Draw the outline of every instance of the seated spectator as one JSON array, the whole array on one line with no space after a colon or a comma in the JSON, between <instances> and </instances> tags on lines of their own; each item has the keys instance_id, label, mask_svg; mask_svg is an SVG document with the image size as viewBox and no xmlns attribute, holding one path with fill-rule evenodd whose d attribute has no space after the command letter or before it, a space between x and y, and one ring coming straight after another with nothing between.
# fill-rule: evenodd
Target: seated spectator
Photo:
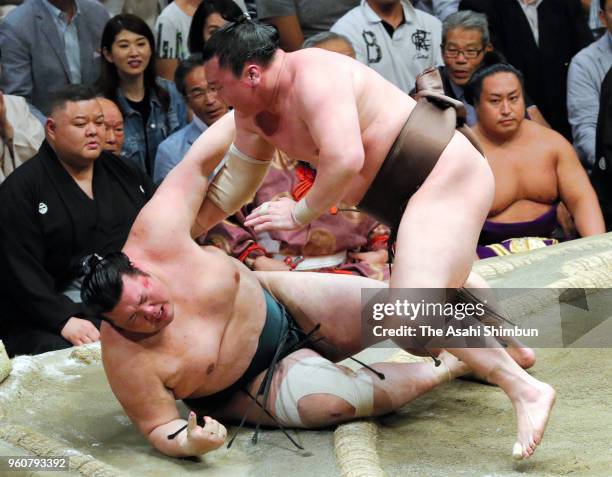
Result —
<instances>
[{"instance_id":1,"label":"seated spectator","mask_svg":"<svg viewBox=\"0 0 612 477\"><path fill-rule=\"evenodd\" d=\"M486 15L467 10L453 13L444 20L442 30L442 51L444 66L439 68L446 95L463 102L467 112L467 124L472 127L476 122L476 115L473 105L468 103L465 97L464 88L469 82L474 72L482 66L503 61L501 55L491 52L492 48L490 40ZM527 110L530 118L545 126L550 127L534 104L526 96Z\"/></svg>"},{"instance_id":2,"label":"seated spectator","mask_svg":"<svg viewBox=\"0 0 612 477\"><path fill-rule=\"evenodd\" d=\"M324 49L351 57L356 59L356 54L351 42L346 36L332 32L323 32L315 35L305 41L302 47L305 48L316 47Z\"/></svg>"},{"instance_id":3,"label":"seated spectator","mask_svg":"<svg viewBox=\"0 0 612 477\"><path fill-rule=\"evenodd\" d=\"M567 108L567 73L569 64L574 55L594 40L578 0L461 0L459 9L477 11L487 15L493 45L496 51L501 52L508 61L524 75L526 93L539 109L551 127L562 134L571 142L571 129L568 121Z\"/></svg>"},{"instance_id":4,"label":"seated spectator","mask_svg":"<svg viewBox=\"0 0 612 477\"><path fill-rule=\"evenodd\" d=\"M124 117L125 139L122 155L125 159L134 162L152 178L154 174L154 162L158 145L171 134L187 124L187 109L183 99L172 82L155 76L155 60L152 55L154 43L152 32L143 20L131 14L120 14L111 19L104 28L101 48L104 59L98 85L100 92L119 106Z\"/></svg>"},{"instance_id":5,"label":"seated spectator","mask_svg":"<svg viewBox=\"0 0 612 477\"><path fill-rule=\"evenodd\" d=\"M179 91L185 98L187 104L193 113L193 118L190 124L175 132L160 144L157 151L154 180L157 183L161 182L165 177L183 158L195 140L213 123L229 111L229 107L218 98L216 90L208 85L201 55L193 55L180 63L175 75L175 83Z\"/></svg>"},{"instance_id":6,"label":"seated spectator","mask_svg":"<svg viewBox=\"0 0 612 477\"><path fill-rule=\"evenodd\" d=\"M495 64L476 72L469 86L469 93L474 100L479 121L474 129L495 176L495 195L492 207L479 239L478 254L480 258L517 252L555 243L551 239L557 227L557 205L561 202L567 207L575 223L578 233L583 237L603 233L605 229L602 216L594 190L570 143L559 134L532 121L525 121L525 107L522 74L509 64Z\"/></svg>"},{"instance_id":7,"label":"seated spectator","mask_svg":"<svg viewBox=\"0 0 612 477\"><path fill-rule=\"evenodd\" d=\"M601 87L601 94L599 112L596 133L596 155L597 161L593 168L591 176L591 180L597 194L604 217L606 225L606 231L612 231L612 67L605 77Z\"/></svg>"},{"instance_id":8,"label":"seated spectator","mask_svg":"<svg viewBox=\"0 0 612 477\"><path fill-rule=\"evenodd\" d=\"M418 73L430 67L435 67L443 63L440 49L442 28L439 20L431 15L416 9L406 0L363 0L360 5L349 12L341 18L332 26L331 31L345 35L351 42L356 52L357 59L375 70L388 80L407 93L412 90Z\"/></svg>"},{"instance_id":9,"label":"seated spectator","mask_svg":"<svg viewBox=\"0 0 612 477\"><path fill-rule=\"evenodd\" d=\"M105 253L122 246L138 212L152 194L152 186L147 177L132 164L102 150L105 134L103 113L92 89L79 85L69 85L52 99L50 116L45 125L46 138L37 155L22 165L0 185L0 283L0 301L3 315L0 324L0 334L10 355L39 353L97 341L99 321L86 315L80 299L79 271L83 258L95 252Z\"/></svg>"},{"instance_id":10,"label":"seated spectator","mask_svg":"<svg viewBox=\"0 0 612 477\"><path fill-rule=\"evenodd\" d=\"M1 88L5 93L25 97L37 118L44 124L51 94L67 84L93 84L98 76L100 65L98 50L102 31L109 16L106 10L97 1L87 0L28 0L8 14L0 24L0 45L2 45L2 65Z\"/></svg>"},{"instance_id":11,"label":"seated spectator","mask_svg":"<svg viewBox=\"0 0 612 477\"><path fill-rule=\"evenodd\" d=\"M329 31L333 24L350 10L360 4L359 0L256 0L257 17L262 22L271 24L278 30L280 39L280 48L288 52L299 50L305 40L318 33Z\"/></svg>"},{"instance_id":12,"label":"seated spectator","mask_svg":"<svg viewBox=\"0 0 612 477\"><path fill-rule=\"evenodd\" d=\"M460 0L419 0L414 3L415 7L437 17L439 19L443 21L451 14L457 11Z\"/></svg>"},{"instance_id":13,"label":"seated spectator","mask_svg":"<svg viewBox=\"0 0 612 477\"><path fill-rule=\"evenodd\" d=\"M97 100L101 107L103 112L105 129L106 129L106 137L103 149L120 157L125 137L123 117L120 110L115 103L108 99L100 97Z\"/></svg>"},{"instance_id":14,"label":"seated spectator","mask_svg":"<svg viewBox=\"0 0 612 477\"><path fill-rule=\"evenodd\" d=\"M20 165L33 156L38 150L44 138L44 130L37 118L31 113L24 98L11 95L4 95L0 89L0 183Z\"/></svg>"},{"instance_id":15,"label":"seated spectator","mask_svg":"<svg viewBox=\"0 0 612 477\"><path fill-rule=\"evenodd\" d=\"M312 184L316 173L309 165L290 158L283 153L277 151L265 179L251 203L242 208L239 213L211 229L206 238L207 243L217 246L244 263L251 269L261 271L313 271L354 274L382 280L388 279L387 253L388 229L367 215L356 210L340 208L323 215L304 228L288 231L275 231L257 236L251 228L244 226L245 217L256 208L269 201L288 196L296 200L302 199Z\"/></svg>"},{"instance_id":16,"label":"seated spectator","mask_svg":"<svg viewBox=\"0 0 612 477\"><path fill-rule=\"evenodd\" d=\"M598 40L582 50L572 59L568 74L568 86L567 105L569 121L571 125L575 148L585 168L590 172L596 159L595 152L595 141L597 120L602 81L612 65L612 0L597 0L601 4L600 17L608 31Z\"/></svg>"},{"instance_id":17,"label":"seated spectator","mask_svg":"<svg viewBox=\"0 0 612 477\"><path fill-rule=\"evenodd\" d=\"M189 50L197 54L202 52L205 43L210 37L216 31L227 23L222 14L229 18L236 18L240 16L239 7L234 3L229 3L223 8L228 10L224 13L218 8L215 1L211 0L202 0L194 14L189 32L188 41Z\"/></svg>"},{"instance_id":18,"label":"seated spectator","mask_svg":"<svg viewBox=\"0 0 612 477\"><path fill-rule=\"evenodd\" d=\"M156 33L156 47L157 59L155 65L158 76L171 80L174 78L174 72L179 62L189 56L188 37L193 15L200 4L203 0L175 0L166 7L161 13L157 19L154 30Z\"/></svg>"}]
</instances>

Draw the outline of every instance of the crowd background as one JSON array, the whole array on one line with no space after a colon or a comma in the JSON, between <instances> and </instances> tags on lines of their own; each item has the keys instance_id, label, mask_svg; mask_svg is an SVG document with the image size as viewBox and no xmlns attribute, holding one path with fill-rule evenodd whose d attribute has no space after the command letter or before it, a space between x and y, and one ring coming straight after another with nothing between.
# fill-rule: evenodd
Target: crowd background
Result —
<instances>
[{"instance_id":1,"label":"crowd background","mask_svg":"<svg viewBox=\"0 0 612 477\"><path fill-rule=\"evenodd\" d=\"M121 247L137 212L202 132L231 109L208 84L200 54L205 41L226 23L215 2L208 0L4 0L0 1L0 303L4 304L0 332L10 354L37 353L98 340L98 320L88 316L80 303L79 264L90 254ZM612 0L250 0L234 2L234 16L247 10L252 18L276 26L284 51L317 47L347 55L369 66L408 94L414 93L417 75L428 68L438 69L444 94L464 103L467 121L481 142L496 179L496 197L474 258L514 253L611 230L612 216L609 172L612 168ZM299 201L313 183L317 171L278 150L267 178L252 202L197 241L218 246L254 270L314 270L326 273L348 273L388 280L388 228L343 203L302 230L259 235L244 224L244 217L261 203L288 195Z\"/></svg>"}]
</instances>

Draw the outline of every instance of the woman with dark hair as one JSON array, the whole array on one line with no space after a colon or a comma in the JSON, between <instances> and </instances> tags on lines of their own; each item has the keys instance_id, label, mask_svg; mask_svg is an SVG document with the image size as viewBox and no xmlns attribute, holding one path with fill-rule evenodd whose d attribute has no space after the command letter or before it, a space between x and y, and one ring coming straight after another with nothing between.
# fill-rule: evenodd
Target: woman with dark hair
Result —
<instances>
[{"instance_id":1,"label":"woman with dark hair","mask_svg":"<svg viewBox=\"0 0 612 477\"><path fill-rule=\"evenodd\" d=\"M155 76L154 41L152 32L146 23L139 17L129 14L120 14L110 19L103 30L101 48L103 56L101 71L97 86L103 95L118 104L124 116L125 140L121 156L135 162L152 177L155 156L158 144L175 131L187 125L187 109L183 99L173 83Z\"/></svg>"},{"instance_id":2,"label":"woman with dark hair","mask_svg":"<svg viewBox=\"0 0 612 477\"><path fill-rule=\"evenodd\" d=\"M188 46L191 53L198 53L202 51L204 44L212 35L216 31L227 23L223 16L227 18L238 18L242 13L239 7L233 2L226 2L222 10L216 1L208 0L203 0L196 10L193 16L188 38Z\"/></svg>"}]
</instances>

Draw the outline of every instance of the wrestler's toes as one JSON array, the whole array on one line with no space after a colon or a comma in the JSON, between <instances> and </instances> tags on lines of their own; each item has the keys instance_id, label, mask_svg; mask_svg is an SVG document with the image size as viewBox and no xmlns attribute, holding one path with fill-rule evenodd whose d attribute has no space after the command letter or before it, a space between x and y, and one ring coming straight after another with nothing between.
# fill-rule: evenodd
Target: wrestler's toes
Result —
<instances>
[{"instance_id":1,"label":"wrestler's toes","mask_svg":"<svg viewBox=\"0 0 612 477\"><path fill-rule=\"evenodd\" d=\"M533 455L535 451L536 447L536 445L532 442L529 443L529 444L524 447L521 446L522 450L521 456L520 457L516 457L514 458L523 459L527 459Z\"/></svg>"}]
</instances>

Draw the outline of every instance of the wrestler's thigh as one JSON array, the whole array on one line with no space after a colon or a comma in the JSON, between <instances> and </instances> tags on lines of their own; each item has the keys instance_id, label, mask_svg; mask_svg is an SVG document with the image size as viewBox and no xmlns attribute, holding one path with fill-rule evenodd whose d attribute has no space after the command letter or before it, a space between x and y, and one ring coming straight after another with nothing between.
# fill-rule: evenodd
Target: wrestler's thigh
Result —
<instances>
[{"instance_id":1,"label":"wrestler's thigh","mask_svg":"<svg viewBox=\"0 0 612 477\"><path fill-rule=\"evenodd\" d=\"M279 362L271 382L270 393L266 407L268 413L264 413L261 407L252 404L252 400L245 392L239 392L234 396L226 407L215 414L220 420L240 421L248 410L246 422L250 424L260 423L267 426L277 426L276 405L281 386L289 371L295 364L307 358L320 357L322 356L311 349L301 349L289 355ZM283 422L284 427L318 427L349 419L354 415L354 408L342 398L322 392L308 395L301 398L296 404L302 423L298 425ZM261 372L249 385L249 393L254 396L264 380L265 372ZM341 373L353 373L348 368L338 365L334 365ZM309 383L317 378L308 376ZM261 397L257 400L263 405L263 398Z\"/></svg>"},{"instance_id":2,"label":"wrestler's thigh","mask_svg":"<svg viewBox=\"0 0 612 477\"><path fill-rule=\"evenodd\" d=\"M491 207L494 196L495 183L492 171L487 161L467 139L464 135L457 131L442 153L434 168L423 184L415 194L410 202L422 204L429 202L435 203L440 202L446 205L453 203L454 207L446 212L445 217L452 217L455 213L465 211L465 214L475 217L468 225L473 223L480 229Z\"/></svg>"},{"instance_id":3,"label":"wrestler's thigh","mask_svg":"<svg viewBox=\"0 0 612 477\"><path fill-rule=\"evenodd\" d=\"M285 306L303 330L308 331L318 324L322 325L317 336L322 336L337 349L338 353L333 353L331 348L317 347L317 351L322 352L326 358L336 361L352 355L361 350L361 288L387 288L384 282L357 276L310 272L257 272L256 274L261 284Z\"/></svg>"},{"instance_id":4,"label":"wrestler's thigh","mask_svg":"<svg viewBox=\"0 0 612 477\"><path fill-rule=\"evenodd\" d=\"M444 151L431 174L409 201L400 224L396 245L396 256L391 283L391 287L408 287L439 288L461 286L466 279L473 263L478 236L491 206L494 193L494 181L492 173L486 161L463 135L456 133L453 139Z\"/></svg>"}]
</instances>

